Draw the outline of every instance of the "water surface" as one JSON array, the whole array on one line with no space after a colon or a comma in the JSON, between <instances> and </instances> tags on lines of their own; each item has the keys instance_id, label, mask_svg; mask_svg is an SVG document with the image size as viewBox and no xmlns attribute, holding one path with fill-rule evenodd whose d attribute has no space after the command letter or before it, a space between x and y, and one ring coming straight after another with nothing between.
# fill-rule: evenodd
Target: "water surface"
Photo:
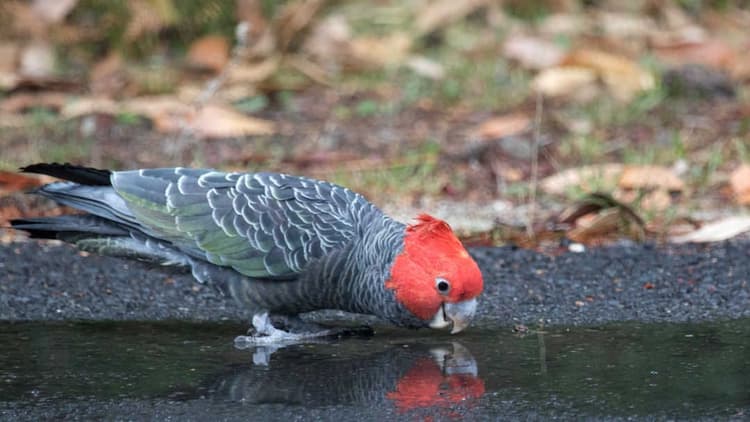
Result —
<instances>
[{"instance_id":1,"label":"water surface","mask_svg":"<svg viewBox=\"0 0 750 422\"><path fill-rule=\"evenodd\" d=\"M334 417L374 420L384 417L451 419L463 416L478 420L513 417L586 416L595 418L642 417L741 417L750 415L750 319L706 324L617 324L594 328L560 327L519 335L508 329L472 329L455 337L423 331L386 331L369 338L351 338L323 343L290 346L276 351L234 349L231 339L245 329L235 324L144 323L0 323L0 415L29 418L67 416L125 419L146 415L170 416L197 419L218 415L223 419L261 417L273 420L300 414L323 419Z\"/></svg>"}]
</instances>

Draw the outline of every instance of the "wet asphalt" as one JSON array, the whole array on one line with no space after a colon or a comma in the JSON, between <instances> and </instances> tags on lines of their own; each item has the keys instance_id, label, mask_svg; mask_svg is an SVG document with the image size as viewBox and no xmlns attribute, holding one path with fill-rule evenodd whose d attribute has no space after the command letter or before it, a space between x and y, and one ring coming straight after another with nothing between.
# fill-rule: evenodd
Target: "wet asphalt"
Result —
<instances>
[{"instance_id":1,"label":"wet asphalt","mask_svg":"<svg viewBox=\"0 0 750 422\"><path fill-rule=\"evenodd\" d=\"M475 324L484 327L502 327L550 325L598 325L614 321L681 322L732 319L750 316L750 239L739 239L707 245L677 245L627 244L591 249L581 253L567 252L554 256L511 247L470 249L485 276L485 286ZM86 256L66 245L29 241L0 245L0 320L13 321L68 320L148 320L245 321L248 316L233 301L194 281L189 274L171 272L136 262L92 255Z\"/></svg>"}]
</instances>

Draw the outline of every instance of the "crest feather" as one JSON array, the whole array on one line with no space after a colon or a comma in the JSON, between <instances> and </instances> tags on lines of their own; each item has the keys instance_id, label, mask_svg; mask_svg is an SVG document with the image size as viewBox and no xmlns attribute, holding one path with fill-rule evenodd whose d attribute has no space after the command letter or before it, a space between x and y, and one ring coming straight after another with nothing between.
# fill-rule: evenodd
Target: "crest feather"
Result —
<instances>
[{"instance_id":1,"label":"crest feather","mask_svg":"<svg viewBox=\"0 0 750 422\"><path fill-rule=\"evenodd\" d=\"M434 235L444 234L442 235L448 234L452 235L453 232L450 226L447 222L424 213L419 215L415 219L417 222L408 226L407 233L410 233L435 236Z\"/></svg>"}]
</instances>

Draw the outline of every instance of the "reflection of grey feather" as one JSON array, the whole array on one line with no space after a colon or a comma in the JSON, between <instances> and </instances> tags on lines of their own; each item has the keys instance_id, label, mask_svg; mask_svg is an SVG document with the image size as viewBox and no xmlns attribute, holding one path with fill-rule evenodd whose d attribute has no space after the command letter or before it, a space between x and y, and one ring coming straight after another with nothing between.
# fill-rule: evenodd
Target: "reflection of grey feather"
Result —
<instances>
[{"instance_id":1,"label":"reflection of grey feather","mask_svg":"<svg viewBox=\"0 0 750 422\"><path fill-rule=\"evenodd\" d=\"M331 358L332 351L325 344L305 349L293 347L277 350L270 359L269 366L261 370L248 366L234 367L215 381L208 380L211 397L218 400L256 404L275 403L314 407L344 404L349 405L367 405L371 407L392 406L387 395L396 391L397 384L409 370L418 365L427 366L434 365L434 372L441 372L447 376L453 375L446 371L445 365L452 367L476 367L476 362L466 348L456 342L431 346L417 343L383 345L351 342L347 344L347 351L337 350L336 354L342 357ZM434 380L424 380L416 376L412 382L433 382ZM478 377L477 372L467 373L471 377ZM438 359L437 352L445 354ZM350 350L359 347L364 350Z\"/></svg>"}]
</instances>

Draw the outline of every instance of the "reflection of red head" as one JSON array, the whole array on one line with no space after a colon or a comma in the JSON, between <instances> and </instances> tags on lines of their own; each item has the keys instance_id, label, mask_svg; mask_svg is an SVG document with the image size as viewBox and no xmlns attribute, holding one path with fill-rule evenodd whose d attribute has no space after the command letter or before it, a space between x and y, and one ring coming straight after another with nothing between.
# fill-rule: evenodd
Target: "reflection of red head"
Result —
<instances>
[{"instance_id":1,"label":"reflection of red head","mask_svg":"<svg viewBox=\"0 0 750 422\"><path fill-rule=\"evenodd\" d=\"M484 382L478 377L468 373L450 374L444 374L434 360L427 358L418 360L415 364L398 382L395 391L387 393L387 398L393 401L400 413L419 408L448 408L456 404L481 397L485 391Z\"/></svg>"}]
</instances>

